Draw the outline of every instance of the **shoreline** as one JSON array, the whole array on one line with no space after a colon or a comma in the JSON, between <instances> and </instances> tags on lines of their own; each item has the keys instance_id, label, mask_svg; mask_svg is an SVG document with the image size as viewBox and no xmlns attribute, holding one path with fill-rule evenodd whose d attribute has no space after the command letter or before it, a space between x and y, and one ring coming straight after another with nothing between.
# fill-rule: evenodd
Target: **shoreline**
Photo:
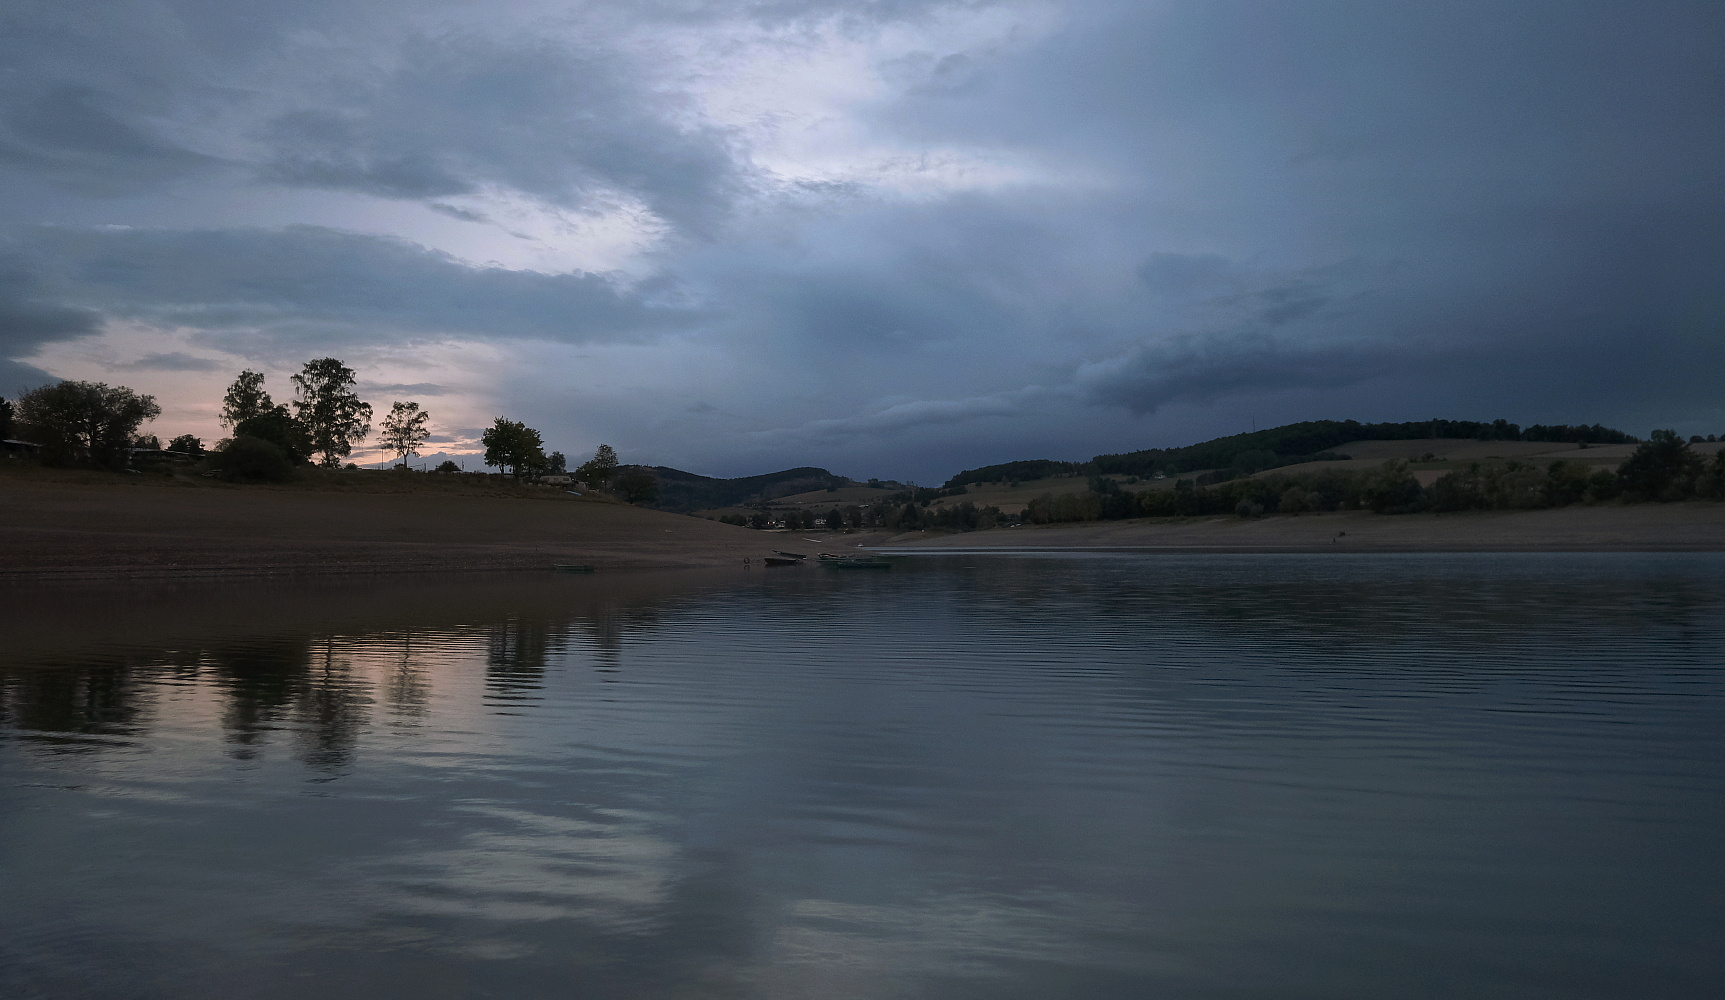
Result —
<instances>
[{"instance_id":1,"label":"shoreline","mask_svg":"<svg viewBox=\"0 0 1725 1000\"><path fill-rule=\"evenodd\" d=\"M1056 551L1133 552L1174 554L1496 552L1690 552L1725 551L1725 504L1703 501L1666 504L1580 506L1533 511L1489 511L1442 514L1377 514L1361 511L1284 515L1253 519L1221 516L1024 526L948 535L898 535L867 547L878 552L1026 553Z\"/></svg>"},{"instance_id":2,"label":"shoreline","mask_svg":"<svg viewBox=\"0 0 1725 1000\"><path fill-rule=\"evenodd\" d=\"M0 587L61 582L347 579L552 570L559 563L584 564L606 571L741 569L780 548L894 554L1004 554L1069 551L1191 555L1374 552L1725 552L1725 503L1580 506L1550 510L1384 515L1360 511L1274 516L1264 518L1208 517L1026 526L957 534L765 532L693 517L545 491L543 495L433 489L380 491L211 486L129 480L0 480Z\"/></svg>"}]
</instances>

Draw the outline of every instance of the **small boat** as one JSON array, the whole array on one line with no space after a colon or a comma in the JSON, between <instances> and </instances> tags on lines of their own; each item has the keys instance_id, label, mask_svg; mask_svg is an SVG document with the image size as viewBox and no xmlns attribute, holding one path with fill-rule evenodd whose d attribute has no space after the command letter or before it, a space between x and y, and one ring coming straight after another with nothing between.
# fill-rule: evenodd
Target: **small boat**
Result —
<instances>
[{"instance_id":1,"label":"small boat","mask_svg":"<svg viewBox=\"0 0 1725 1000\"><path fill-rule=\"evenodd\" d=\"M806 554L803 554L780 550L774 550L778 556L784 557L796 560L802 560L807 558Z\"/></svg>"},{"instance_id":2,"label":"small boat","mask_svg":"<svg viewBox=\"0 0 1725 1000\"><path fill-rule=\"evenodd\" d=\"M554 571L572 573L591 573L595 572L595 567L587 564L553 564Z\"/></svg>"},{"instance_id":3,"label":"small boat","mask_svg":"<svg viewBox=\"0 0 1725 1000\"><path fill-rule=\"evenodd\" d=\"M763 557L764 564L769 567L782 566L794 566L802 564L802 559L778 555L771 555Z\"/></svg>"}]
</instances>

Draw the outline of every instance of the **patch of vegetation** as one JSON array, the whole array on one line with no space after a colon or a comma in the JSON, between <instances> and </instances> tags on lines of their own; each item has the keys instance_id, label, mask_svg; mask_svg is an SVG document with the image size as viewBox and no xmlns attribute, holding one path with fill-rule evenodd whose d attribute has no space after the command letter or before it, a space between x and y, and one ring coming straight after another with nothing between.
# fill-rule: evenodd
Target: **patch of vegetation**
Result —
<instances>
[{"instance_id":1,"label":"patch of vegetation","mask_svg":"<svg viewBox=\"0 0 1725 1000\"><path fill-rule=\"evenodd\" d=\"M1635 443L1635 437L1600 425L1534 425L1525 429L1503 419L1487 422L1435 420L1398 423L1362 423L1355 421L1310 421L1216 439L1184 447L1099 455L1083 463L1040 460L1007 463L961 472L948 481L948 486L997 481L1027 481L1076 474L1138 476L1173 475L1200 470L1225 470L1237 476L1300 463L1346 459L1333 450L1349 442L1368 440L1414 440L1438 438L1596 444Z\"/></svg>"},{"instance_id":2,"label":"patch of vegetation","mask_svg":"<svg viewBox=\"0 0 1725 1000\"><path fill-rule=\"evenodd\" d=\"M241 434L229 440L225 447L211 456L210 464L214 470L232 482L288 482L294 478L296 467L301 464L274 442L261 437Z\"/></svg>"},{"instance_id":3,"label":"patch of vegetation","mask_svg":"<svg viewBox=\"0 0 1725 1000\"><path fill-rule=\"evenodd\" d=\"M1472 463L1441 476L1428 487L1422 487L1404 462L1392 461L1364 473L1337 469L1220 480L1207 475L1177 480L1172 490L1127 491L1115 480L1095 476L1087 492L1034 498L1025 510L1024 521L1037 524L1134 518L1233 514L1244 517L1355 509L1392 513L1541 509L1607 501L1646 502L1725 499L1725 448L1708 458L1667 430L1656 431L1615 472L1557 459L1542 467L1530 462L1492 460Z\"/></svg>"}]
</instances>

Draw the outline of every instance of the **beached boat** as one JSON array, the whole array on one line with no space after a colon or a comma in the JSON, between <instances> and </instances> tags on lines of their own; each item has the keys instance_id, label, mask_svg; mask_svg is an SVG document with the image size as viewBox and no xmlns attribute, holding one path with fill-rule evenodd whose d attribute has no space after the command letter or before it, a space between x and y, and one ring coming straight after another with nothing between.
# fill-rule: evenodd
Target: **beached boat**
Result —
<instances>
[{"instance_id":1,"label":"beached boat","mask_svg":"<svg viewBox=\"0 0 1725 1000\"><path fill-rule=\"evenodd\" d=\"M770 567L801 565L803 560L799 558L777 555L763 556L763 562Z\"/></svg>"},{"instance_id":2,"label":"beached boat","mask_svg":"<svg viewBox=\"0 0 1725 1000\"><path fill-rule=\"evenodd\" d=\"M553 564L554 571L572 573L592 573L596 570L594 566L586 564Z\"/></svg>"}]
</instances>

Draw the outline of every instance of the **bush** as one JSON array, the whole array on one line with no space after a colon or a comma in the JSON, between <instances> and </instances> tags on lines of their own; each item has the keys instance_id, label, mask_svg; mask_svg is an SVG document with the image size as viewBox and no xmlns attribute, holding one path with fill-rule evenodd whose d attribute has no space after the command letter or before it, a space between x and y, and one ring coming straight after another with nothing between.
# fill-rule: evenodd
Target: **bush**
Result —
<instances>
[{"instance_id":1,"label":"bush","mask_svg":"<svg viewBox=\"0 0 1725 1000\"><path fill-rule=\"evenodd\" d=\"M613 482L614 487L628 503L649 503L658 497L659 487L656 477L646 469L634 468L616 476Z\"/></svg>"},{"instance_id":2,"label":"bush","mask_svg":"<svg viewBox=\"0 0 1725 1000\"><path fill-rule=\"evenodd\" d=\"M303 424L292 416L286 406L278 405L237 423L234 428L236 440L243 437L261 440L273 444L293 466L308 461L313 450L310 438Z\"/></svg>"},{"instance_id":3,"label":"bush","mask_svg":"<svg viewBox=\"0 0 1725 1000\"><path fill-rule=\"evenodd\" d=\"M215 469L231 479L244 482L284 482L292 479L296 463L273 442L248 435L239 435L230 440L224 448L213 455L211 463Z\"/></svg>"},{"instance_id":4,"label":"bush","mask_svg":"<svg viewBox=\"0 0 1725 1000\"><path fill-rule=\"evenodd\" d=\"M186 454L196 458L204 453L202 442L196 435L184 434L172 439L167 446L167 450Z\"/></svg>"},{"instance_id":5,"label":"bush","mask_svg":"<svg viewBox=\"0 0 1725 1000\"><path fill-rule=\"evenodd\" d=\"M1680 437L1670 430L1654 430L1648 443L1642 444L1620 467L1618 476L1624 493L1632 500L1657 501L1681 500L1696 494L1696 481L1706 470L1702 457L1689 449Z\"/></svg>"}]
</instances>

